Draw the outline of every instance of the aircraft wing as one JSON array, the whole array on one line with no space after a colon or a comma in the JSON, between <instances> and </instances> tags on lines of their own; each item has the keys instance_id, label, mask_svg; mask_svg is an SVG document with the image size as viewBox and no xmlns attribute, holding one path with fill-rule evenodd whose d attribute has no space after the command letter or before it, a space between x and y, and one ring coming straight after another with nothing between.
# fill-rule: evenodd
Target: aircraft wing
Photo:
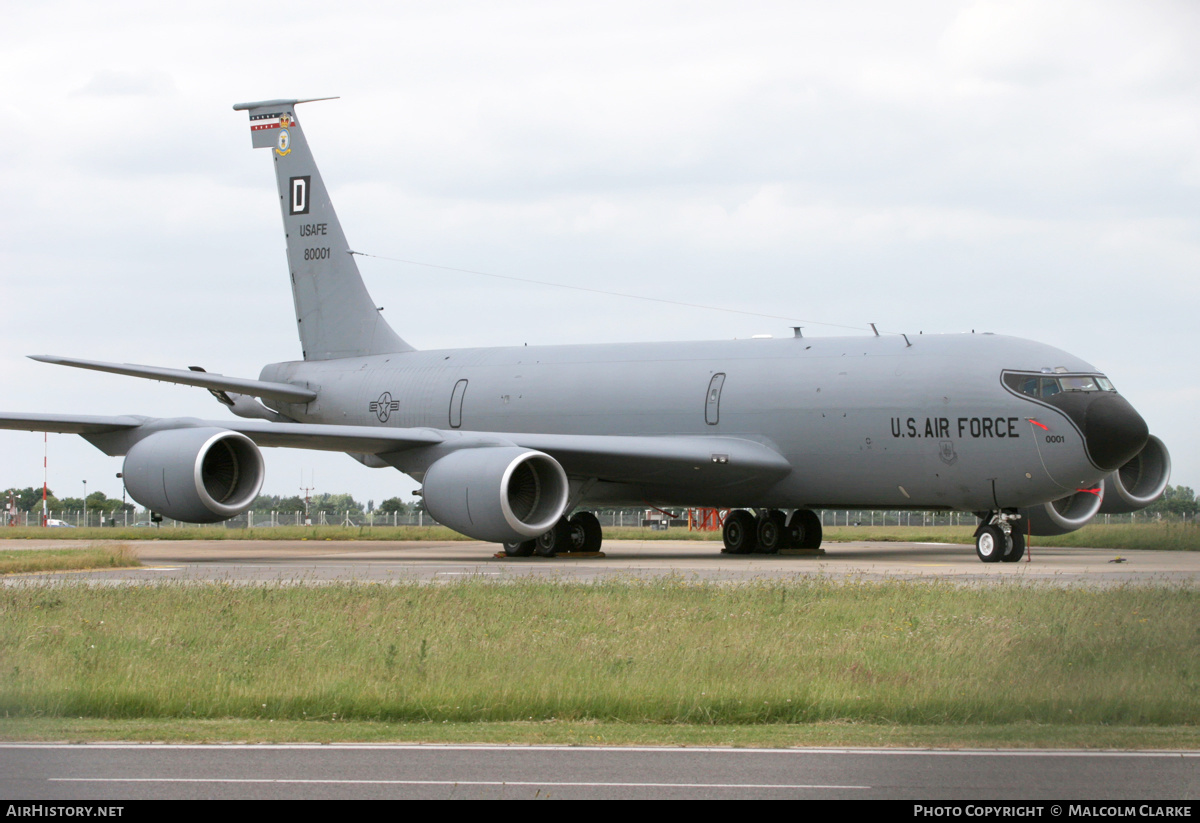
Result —
<instances>
[{"instance_id":1,"label":"aircraft wing","mask_svg":"<svg viewBox=\"0 0 1200 823\"><path fill-rule=\"evenodd\" d=\"M324 424L274 423L266 421L205 421L205 425L223 428L245 434L257 444L266 447L280 447L350 452L379 455L424 446L439 445L446 439L438 430L419 428L387 428L367 426L348 426Z\"/></svg>"},{"instance_id":2,"label":"aircraft wing","mask_svg":"<svg viewBox=\"0 0 1200 823\"><path fill-rule=\"evenodd\" d=\"M515 446L541 451L556 459L569 475L595 478L617 482L652 484L659 482L728 484L749 481L776 481L791 472L791 464L776 450L760 442L735 437L582 435L471 431L248 421L224 422L206 421L205 425L217 426L245 434L259 445L339 451L379 456L394 455L423 447L432 447L427 455L387 461L404 471L423 470L431 460L458 449Z\"/></svg>"},{"instance_id":3,"label":"aircraft wing","mask_svg":"<svg viewBox=\"0 0 1200 823\"><path fill-rule=\"evenodd\" d=\"M341 451L380 456L430 446L432 459L458 449L513 445L543 452L555 458L569 475L597 478L617 482L649 483L662 482L743 482L747 480L776 481L790 473L792 466L777 450L756 441L734 437L582 435L442 430L427 428L391 428L249 421L214 424L247 435L259 445ZM412 464L394 463L405 472L414 466L424 469L424 459Z\"/></svg>"},{"instance_id":4,"label":"aircraft wing","mask_svg":"<svg viewBox=\"0 0 1200 823\"><path fill-rule=\"evenodd\" d=\"M793 467L777 450L760 442L736 437L673 435L648 436L527 434L501 434L517 445L545 452L560 462L568 474L622 482L644 483L692 481L728 483L748 480L775 481L790 473Z\"/></svg>"},{"instance_id":5,"label":"aircraft wing","mask_svg":"<svg viewBox=\"0 0 1200 823\"><path fill-rule=\"evenodd\" d=\"M0 429L20 430L57 433L88 434L99 434L133 430L139 428L148 418L130 415L115 416L75 415L4 413L0 418Z\"/></svg>"},{"instance_id":6,"label":"aircraft wing","mask_svg":"<svg viewBox=\"0 0 1200 823\"><path fill-rule=\"evenodd\" d=\"M778 451L760 442L735 437L578 435L498 432L447 431L429 428L391 428L368 426L292 423L246 420L204 420L193 418L153 418L130 415L113 416L0 413L0 429L9 429L79 434L110 456L122 456L135 442L159 431L189 428L215 428L242 433L262 447L283 447L345 452L381 456L432 446L432 458L458 449L513 445L545 452L560 462L568 474L624 482L651 482L684 478L697 481L718 477L723 482L739 482L747 479L772 480L786 476L793 468Z\"/></svg>"}]
</instances>

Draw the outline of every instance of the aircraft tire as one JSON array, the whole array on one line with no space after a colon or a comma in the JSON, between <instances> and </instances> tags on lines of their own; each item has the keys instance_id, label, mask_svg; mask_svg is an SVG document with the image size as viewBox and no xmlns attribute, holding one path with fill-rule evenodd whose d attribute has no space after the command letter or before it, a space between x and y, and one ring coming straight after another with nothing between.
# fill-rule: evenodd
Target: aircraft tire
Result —
<instances>
[{"instance_id":1,"label":"aircraft tire","mask_svg":"<svg viewBox=\"0 0 1200 823\"><path fill-rule=\"evenodd\" d=\"M1025 534L1014 528L1011 533L1011 544L1009 550L1002 558L1002 562L1017 562L1024 556L1026 549L1026 538Z\"/></svg>"},{"instance_id":2,"label":"aircraft tire","mask_svg":"<svg viewBox=\"0 0 1200 823\"><path fill-rule=\"evenodd\" d=\"M580 552L584 551L586 536L583 525L575 520L575 518L570 518L567 522L567 528L568 538L565 545L560 551L575 552Z\"/></svg>"},{"instance_id":3,"label":"aircraft tire","mask_svg":"<svg viewBox=\"0 0 1200 823\"><path fill-rule=\"evenodd\" d=\"M800 515L800 511L798 510L788 516L785 527L785 541L784 548L802 548L805 538L805 532L803 520Z\"/></svg>"},{"instance_id":4,"label":"aircraft tire","mask_svg":"<svg viewBox=\"0 0 1200 823\"><path fill-rule=\"evenodd\" d=\"M756 549L758 524L755 515L746 510L735 510L726 517L723 529L724 552L735 554L750 554Z\"/></svg>"},{"instance_id":5,"label":"aircraft tire","mask_svg":"<svg viewBox=\"0 0 1200 823\"><path fill-rule=\"evenodd\" d=\"M560 551L569 551L571 546L571 526L565 518L560 518L552 528L535 539L534 554L543 557L553 557Z\"/></svg>"},{"instance_id":6,"label":"aircraft tire","mask_svg":"<svg viewBox=\"0 0 1200 823\"><path fill-rule=\"evenodd\" d=\"M785 523L785 515L780 510L771 510L764 516L758 518L757 529L757 552L765 554L775 554L782 548L786 547L788 536Z\"/></svg>"},{"instance_id":7,"label":"aircraft tire","mask_svg":"<svg viewBox=\"0 0 1200 823\"><path fill-rule=\"evenodd\" d=\"M992 525L983 525L976 531L976 550L978 558L984 563L994 563L1000 561L1006 552L1010 551L1009 539L999 527Z\"/></svg>"},{"instance_id":8,"label":"aircraft tire","mask_svg":"<svg viewBox=\"0 0 1200 823\"><path fill-rule=\"evenodd\" d=\"M508 542L503 544L504 551L507 556L514 557L527 557L533 554L536 544L535 540Z\"/></svg>"},{"instance_id":9,"label":"aircraft tire","mask_svg":"<svg viewBox=\"0 0 1200 823\"><path fill-rule=\"evenodd\" d=\"M823 529L819 518L812 510L799 510L793 514L793 519L798 523L801 533L800 542L797 543L796 548L811 549L819 549L823 539Z\"/></svg>"},{"instance_id":10,"label":"aircraft tire","mask_svg":"<svg viewBox=\"0 0 1200 823\"><path fill-rule=\"evenodd\" d=\"M572 538L572 545L576 546L576 537L581 534L582 538L578 543L574 550L578 551L593 552L599 551L602 544L602 528L596 515L590 512L579 512L570 518L569 522L576 531Z\"/></svg>"}]
</instances>

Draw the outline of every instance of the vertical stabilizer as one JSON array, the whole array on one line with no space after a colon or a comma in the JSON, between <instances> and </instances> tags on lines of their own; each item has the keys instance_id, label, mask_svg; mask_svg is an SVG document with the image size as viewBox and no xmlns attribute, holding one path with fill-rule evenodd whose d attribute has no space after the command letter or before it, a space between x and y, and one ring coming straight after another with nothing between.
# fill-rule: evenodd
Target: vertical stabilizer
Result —
<instances>
[{"instance_id":1,"label":"vertical stabilizer","mask_svg":"<svg viewBox=\"0 0 1200 823\"><path fill-rule=\"evenodd\" d=\"M319 360L410 351L414 349L397 336L383 318L367 291L295 113L295 105L306 100L275 100L234 105L234 110L248 110L253 148L268 148L274 162L287 246L287 254L299 334L305 360Z\"/></svg>"}]
</instances>

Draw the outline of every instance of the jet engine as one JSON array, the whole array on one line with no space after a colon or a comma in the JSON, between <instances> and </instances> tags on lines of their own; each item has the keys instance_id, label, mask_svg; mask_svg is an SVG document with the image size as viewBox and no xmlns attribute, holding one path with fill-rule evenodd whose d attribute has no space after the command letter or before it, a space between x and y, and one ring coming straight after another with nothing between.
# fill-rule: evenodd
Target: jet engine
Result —
<instances>
[{"instance_id":1,"label":"jet engine","mask_svg":"<svg viewBox=\"0 0 1200 823\"><path fill-rule=\"evenodd\" d=\"M472 538L492 542L505 542L529 540L550 530L563 514L568 498L568 481L562 466L548 454L517 447L498 447L462 448L437 460L426 470L423 480L423 496L427 510L439 522Z\"/></svg>"},{"instance_id":2,"label":"jet engine","mask_svg":"<svg viewBox=\"0 0 1200 823\"><path fill-rule=\"evenodd\" d=\"M128 493L138 502L149 509L177 520L195 523L214 523L234 517L249 508L258 494L264 478L264 463L258 447L245 435L225 429L207 427L164 430L150 435L129 448L124 463L123 474Z\"/></svg>"},{"instance_id":3,"label":"jet engine","mask_svg":"<svg viewBox=\"0 0 1200 823\"><path fill-rule=\"evenodd\" d=\"M1160 439L1151 435L1140 452L1105 479L1105 499L1099 511L1106 513L1125 513L1138 510L1152 504L1164 491L1170 476L1171 464L1169 453Z\"/></svg>"},{"instance_id":4,"label":"jet engine","mask_svg":"<svg viewBox=\"0 0 1200 823\"><path fill-rule=\"evenodd\" d=\"M1100 510L1104 496L1104 486L1094 490L1080 490L1073 494L1041 505L1019 510L1024 519L1015 526L1018 530L1037 536L1049 536L1063 534L1079 529L1088 523Z\"/></svg>"}]
</instances>

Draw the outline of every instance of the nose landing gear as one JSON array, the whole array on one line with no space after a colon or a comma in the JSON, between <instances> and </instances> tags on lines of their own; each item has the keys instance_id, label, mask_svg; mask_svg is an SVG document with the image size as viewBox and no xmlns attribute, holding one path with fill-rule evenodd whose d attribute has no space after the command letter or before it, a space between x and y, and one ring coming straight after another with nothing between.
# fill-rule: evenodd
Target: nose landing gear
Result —
<instances>
[{"instance_id":1,"label":"nose landing gear","mask_svg":"<svg viewBox=\"0 0 1200 823\"><path fill-rule=\"evenodd\" d=\"M996 511L983 518L984 522L978 527L975 533L977 557L984 563L1005 562L1016 562L1024 556L1026 548L1025 535L1012 524L1021 518L1019 514L1000 511Z\"/></svg>"}]
</instances>

